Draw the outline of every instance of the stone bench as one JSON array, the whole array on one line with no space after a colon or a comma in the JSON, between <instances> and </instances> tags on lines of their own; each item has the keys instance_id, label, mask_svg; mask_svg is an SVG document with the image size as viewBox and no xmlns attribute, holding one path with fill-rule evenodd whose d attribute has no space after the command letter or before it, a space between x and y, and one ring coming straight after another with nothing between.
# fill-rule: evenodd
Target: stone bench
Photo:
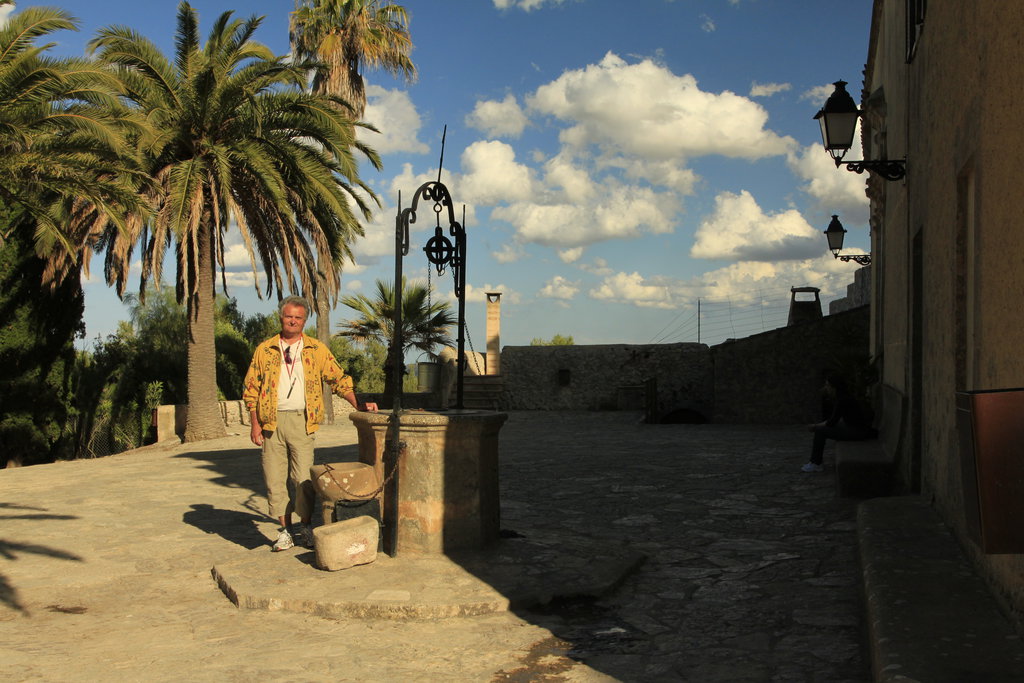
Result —
<instances>
[{"instance_id":1,"label":"stone bench","mask_svg":"<svg viewBox=\"0 0 1024 683\"><path fill-rule=\"evenodd\" d=\"M871 498L892 495L895 476L895 460L887 453L881 440L876 438L862 441L838 441L835 448L836 482L837 496L845 497Z\"/></svg>"},{"instance_id":2,"label":"stone bench","mask_svg":"<svg viewBox=\"0 0 1024 683\"><path fill-rule=\"evenodd\" d=\"M920 495L877 498L858 505L857 526L863 582L869 646L874 682L919 681L931 683L1006 682L1024 680L1024 644L981 577L969 563L957 541L938 514Z\"/></svg>"},{"instance_id":3,"label":"stone bench","mask_svg":"<svg viewBox=\"0 0 1024 683\"><path fill-rule=\"evenodd\" d=\"M899 449L906 402L901 393L886 385L882 385L881 417L878 427L878 437L861 441L836 441L835 454L837 496L871 498L890 495L895 492L897 477L896 459Z\"/></svg>"}]
</instances>

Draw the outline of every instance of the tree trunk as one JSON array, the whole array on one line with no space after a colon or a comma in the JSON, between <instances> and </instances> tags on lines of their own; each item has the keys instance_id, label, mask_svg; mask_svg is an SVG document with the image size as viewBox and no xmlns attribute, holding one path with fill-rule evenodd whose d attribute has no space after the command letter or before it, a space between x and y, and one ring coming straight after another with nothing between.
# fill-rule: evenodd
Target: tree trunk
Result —
<instances>
[{"instance_id":1,"label":"tree trunk","mask_svg":"<svg viewBox=\"0 0 1024 683\"><path fill-rule=\"evenodd\" d=\"M324 345L328 345L331 337L329 320L330 306L329 298L323 294L325 288L317 286L317 294L314 304L316 309L317 325L317 337ZM335 419L334 410L334 396L328 383L324 382L322 386L327 424L334 424Z\"/></svg>"},{"instance_id":2,"label":"tree trunk","mask_svg":"<svg viewBox=\"0 0 1024 683\"><path fill-rule=\"evenodd\" d=\"M197 278L198 284L196 296L188 296L187 385L188 406L184 442L192 442L226 436L226 429L222 417L217 393L214 318L214 296L213 244L207 227L199 241L200 249Z\"/></svg>"}]
</instances>

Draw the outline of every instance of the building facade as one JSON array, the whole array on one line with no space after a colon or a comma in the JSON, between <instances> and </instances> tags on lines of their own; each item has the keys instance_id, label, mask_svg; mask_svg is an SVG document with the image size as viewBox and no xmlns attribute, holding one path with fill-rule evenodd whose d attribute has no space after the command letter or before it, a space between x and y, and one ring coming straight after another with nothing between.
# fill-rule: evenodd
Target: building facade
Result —
<instances>
[{"instance_id":1,"label":"building facade","mask_svg":"<svg viewBox=\"0 0 1024 683\"><path fill-rule=\"evenodd\" d=\"M871 350L883 387L884 412L899 416L884 439L896 446L899 477L905 489L930 498L975 563L1018 617L1024 613L1024 531L1013 531L1022 541L992 551L978 536L978 500L996 492L998 502L983 522L1024 529L1024 477L1014 473L1024 468L1024 411L1004 413L996 422L1004 434L1019 435L988 454L976 453L977 433L957 403L972 393L1024 388L1024 243L1022 173L1016 154L1024 145L1024 111L1020 94L1024 70L1024 3L950 0L875 0L861 102L863 159L906 159L906 179L890 182L872 174L867 187L871 202L872 278ZM1002 464L983 473L982 454Z\"/></svg>"}]
</instances>

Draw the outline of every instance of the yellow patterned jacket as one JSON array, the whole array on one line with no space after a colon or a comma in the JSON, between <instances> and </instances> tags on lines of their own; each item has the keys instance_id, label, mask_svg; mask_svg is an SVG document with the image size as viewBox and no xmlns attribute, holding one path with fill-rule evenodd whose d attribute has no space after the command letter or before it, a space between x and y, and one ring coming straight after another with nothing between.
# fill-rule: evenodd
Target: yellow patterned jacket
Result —
<instances>
[{"instance_id":1,"label":"yellow patterned jacket","mask_svg":"<svg viewBox=\"0 0 1024 683\"><path fill-rule=\"evenodd\" d=\"M257 346L245 378L242 397L248 412L254 411L264 431L275 431L277 420L278 388L282 362L282 355L279 334ZM303 347L301 353L305 379L306 431L311 434L317 430L325 415L322 387L324 380L332 385L332 391L341 397L353 392L353 381L338 364L327 346L307 335L303 335Z\"/></svg>"}]
</instances>

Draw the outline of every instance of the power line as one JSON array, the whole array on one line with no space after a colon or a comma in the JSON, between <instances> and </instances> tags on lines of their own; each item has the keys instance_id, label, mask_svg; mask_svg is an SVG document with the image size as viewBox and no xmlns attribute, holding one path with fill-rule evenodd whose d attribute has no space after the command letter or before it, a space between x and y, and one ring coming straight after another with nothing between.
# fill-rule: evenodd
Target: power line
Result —
<instances>
[{"instance_id":1,"label":"power line","mask_svg":"<svg viewBox=\"0 0 1024 683\"><path fill-rule=\"evenodd\" d=\"M704 297L697 297L695 307L690 307L690 316L683 318L683 312L676 313L653 337L651 343L695 342L716 343L731 338L740 338L787 326L791 300L791 292L786 292L776 297L766 298L763 289L759 288L748 293L742 291L733 296L716 299Z\"/></svg>"}]
</instances>

